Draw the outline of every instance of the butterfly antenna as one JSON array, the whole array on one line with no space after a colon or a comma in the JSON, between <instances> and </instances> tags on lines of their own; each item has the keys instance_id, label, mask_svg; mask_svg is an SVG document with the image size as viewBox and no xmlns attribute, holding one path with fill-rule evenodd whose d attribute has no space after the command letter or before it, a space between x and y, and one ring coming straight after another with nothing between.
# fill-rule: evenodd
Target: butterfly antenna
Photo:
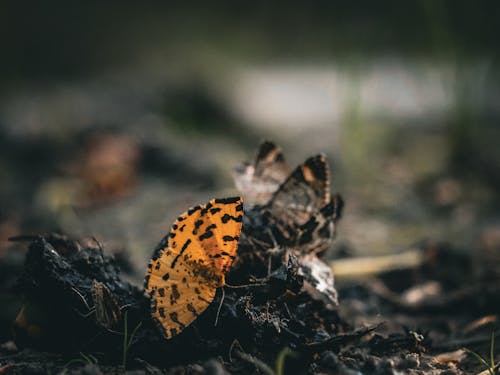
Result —
<instances>
[{"instance_id":1,"label":"butterfly antenna","mask_svg":"<svg viewBox=\"0 0 500 375\"><path fill-rule=\"evenodd\" d=\"M91 238L95 244L97 244L98 247L100 251L103 251L103 248L101 243L95 236L91 236Z\"/></svg>"},{"instance_id":2,"label":"butterfly antenna","mask_svg":"<svg viewBox=\"0 0 500 375\"><path fill-rule=\"evenodd\" d=\"M92 310L92 309L87 302L86 299L79 290L74 287L70 288L78 295L88 310Z\"/></svg>"},{"instance_id":3,"label":"butterfly antenna","mask_svg":"<svg viewBox=\"0 0 500 375\"><path fill-rule=\"evenodd\" d=\"M225 298L225 291L223 287L222 290L222 295L221 300L218 307L216 317L214 324L214 326L217 326L218 322L218 320L222 306L223 302Z\"/></svg>"}]
</instances>

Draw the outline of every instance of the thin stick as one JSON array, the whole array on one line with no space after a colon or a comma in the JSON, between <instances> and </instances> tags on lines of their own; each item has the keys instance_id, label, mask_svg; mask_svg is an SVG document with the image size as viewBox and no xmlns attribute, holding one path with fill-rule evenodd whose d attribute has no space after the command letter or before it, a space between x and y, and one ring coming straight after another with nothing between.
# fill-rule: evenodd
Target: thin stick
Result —
<instances>
[{"instance_id":1,"label":"thin stick","mask_svg":"<svg viewBox=\"0 0 500 375\"><path fill-rule=\"evenodd\" d=\"M490 352L490 358L491 368L494 369L495 367L494 354L494 350L495 334L493 330L491 334Z\"/></svg>"},{"instance_id":2,"label":"thin stick","mask_svg":"<svg viewBox=\"0 0 500 375\"><path fill-rule=\"evenodd\" d=\"M221 310L222 306L225 296L225 291L223 287L222 290L222 295L221 300L218 307L216 318L214 324L214 326L217 326L218 322L219 315Z\"/></svg>"},{"instance_id":3,"label":"thin stick","mask_svg":"<svg viewBox=\"0 0 500 375\"><path fill-rule=\"evenodd\" d=\"M124 330L123 345L122 362L122 366L125 371L126 367L127 359L128 339L128 311L125 311L124 318Z\"/></svg>"},{"instance_id":4,"label":"thin stick","mask_svg":"<svg viewBox=\"0 0 500 375\"><path fill-rule=\"evenodd\" d=\"M412 249L407 251L396 254L376 256L366 257L360 257L334 260L330 264L333 272L336 278L342 278L349 279L369 276L395 270L401 270L415 268L421 266L425 261L425 253L420 249Z\"/></svg>"},{"instance_id":5,"label":"thin stick","mask_svg":"<svg viewBox=\"0 0 500 375\"><path fill-rule=\"evenodd\" d=\"M81 298L88 310L92 310L88 304L84 296L74 287L70 288Z\"/></svg>"},{"instance_id":6,"label":"thin stick","mask_svg":"<svg viewBox=\"0 0 500 375\"><path fill-rule=\"evenodd\" d=\"M136 334L139 329L142 325L142 321L138 323L138 324L131 333L130 338L128 342L127 349L128 351L129 349L132 344Z\"/></svg>"},{"instance_id":7,"label":"thin stick","mask_svg":"<svg viewBox=\"0 0 500 375\"><path fill-rule=\"evenodd\" d=\"M251 287L265 286L267 284L263 283L246 284L240 285L232 285L225 283L227 284L223 285L229 288L235 289Z\"/></svg>"}]
</instances>

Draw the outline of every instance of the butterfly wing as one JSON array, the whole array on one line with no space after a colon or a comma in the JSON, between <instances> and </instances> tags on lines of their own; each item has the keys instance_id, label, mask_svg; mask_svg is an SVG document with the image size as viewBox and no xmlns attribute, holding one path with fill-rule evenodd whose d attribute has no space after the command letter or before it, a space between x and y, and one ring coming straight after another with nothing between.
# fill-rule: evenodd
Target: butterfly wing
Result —
<instances>
[{"instance_id":1,"label":"butterfly wing","mask_svg":"<svg viewBox=\"0 0 500 375\"><path fill-rule=\"evenodd\" d=\"M121 311L119 306L108 287L105 284L94 279L91 287L92 297L95 308L95 317L97 324L105 328L111 328L118 323L121 318Z\"/></svg>"},{"instance_id":2,"label":"butterfly wing","mask_svg":"<svg viewBox=\"0 0 500 375\"><path fill-rule=\"evenodd\" d=\"M270 213L288 226L297 227L306 223L310 218L313 215L330 201L329 178L329 170L325 155L321 154L308 159L302 164L297 167L275 193L267 206Z\"/></svg>"},{"instance_id":3,"label":"butterfly wing","mask_svg":"<svg viewBox=\"0 0 500 375\"><path fill-rule=\"evenodd\" d=\"M298 229L298 243L302 253L307 254L311 253L320 254L327 250L335 237L336 222L341 216L344 203L340 195L335 194L330 202L323 207L304 224Z\"/></svg>"},{"instance_id":4,"label":"butterfly wing","mask_svg":"<svg viewBox=\"0 0 500 375\"><path fill-rule=\"evenodd\" d=\"M197 206L191 209L177 219L170 232L159 244L152 259L149 264L145 282L145 290L151 294L151 310L153 319L158 323L166 338L170 338L179 333L196 319L209 305L215 297L216 288L224 285L224 274L229 268L234 258L237 247L237 241L229 241L227 236L240 237L241 223L242 207L240 198L229 198L224 200L212 200L209 204Z\"/></svg>"},{"instance_id":5,"label":"butterfly wing","mask_svg":"<svg viewBox=\"0 0 500 375\"><path fill-rule=\"evenodd\" d=\"M233 169L233 177L237 188L244 194L246 202L250 204L265 204L269 201L273 194L286 179L290 173L290 169L279 147L272 142L266 141L260 145L254 164L246 162L238 165Z\"/></svg>"},{"instance_id":6,"label":"butterfly wing","mask_svg":"<svg viewBox=\"0 0 500 375\"><path fill-rule=\"evenodd\" d=\"M206 213L209 224L208 228L212 228L213 234L216 240L217 247L209 246L205 246L208 257L214 262L215 267L223 276L230 268L236 256L243 218L243 202L241 197L232 197L234 198L214 199L209 202L206 207Z\"/></svg>"}]
</instances>

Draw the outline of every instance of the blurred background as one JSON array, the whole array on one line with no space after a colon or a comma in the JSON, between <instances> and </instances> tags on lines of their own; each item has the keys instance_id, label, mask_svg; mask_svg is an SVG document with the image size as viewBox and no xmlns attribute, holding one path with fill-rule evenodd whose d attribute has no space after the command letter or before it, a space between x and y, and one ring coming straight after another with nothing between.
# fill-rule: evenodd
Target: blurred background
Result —
<instances>
[{"instance_id":1,"label":"blurred background","mask_svg":"<svg viewBox=\"0 0 500 375\"><path fill-rule=\"evenodd\" d=\"M55 231L99 240L105 248L130 261L133 278L139 281L154 247L167 232L174 218L188 207L219 196L237 194L231 176L233 164L252 159L261 140L268 139L279 143L292 167L320 151L329 156L333 191L342 193L347 205L330 258L345 253L369 255L398 252L424 239L449 243L463 252L500 247L499 189L500 185L500 72L499 67L500 3L496 1L440 1L373 2L293 1L136 2L106 3L82 2L1 2L0 7L0 36L2 51L0 62L0 259L23 259L22 246L6 242L9 235Z\"/></svg>"}]
</instances>

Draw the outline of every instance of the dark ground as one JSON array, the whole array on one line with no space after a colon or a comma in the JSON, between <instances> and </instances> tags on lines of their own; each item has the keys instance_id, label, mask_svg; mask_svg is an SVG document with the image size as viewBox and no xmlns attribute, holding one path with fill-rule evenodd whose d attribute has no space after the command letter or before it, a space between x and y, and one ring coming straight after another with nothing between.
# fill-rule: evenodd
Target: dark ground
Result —
<instances>
[{"instance_id":1,"label":"dark ground","mask_svg":"<svg viewBox=\"0 0 500 375\"><path fill-rule=\"evenodd\" d=\"M131 262L126 249L113 253L93 238L76 241L56 235L21 238L2 247L2 341L1 369L6 373L96 373L122 372L124 362L127 370L149 373L338 373L342 374L367 373L381 374L412 373L450 374L478 372L485 369L465 348L484 355L488 354L492 333L497 333L498 295L498 251L500 242L497 231L484 229L474 251L465 252L453 245L424 240L412 247L420 256L420 262L402 270L380 270L361 278L342 274L336 282L339 306L335 308L313 297L303 286L304 280L296 271L302 257L274 255L271 272L267 272L267 261L249 260L243 256L228 276L232 284L241 284L253 278L264 280L264 285L252 288L227 289L217 328L213 327L220 295L201 317L181 335L168 342L162 339L150 318L148 303L141 290L126 280L141 280L141 267ZM169 174L168 164L159 169L147 167L149 160L168 160L161 150L152 151L150 146L135 145L126 137L91 136L87 153L81 153L80 169L71 170L79 177L75 213L87 215L99 206L120 205L142 184L140 174ZM92 279L105 283L118 306L125 306L124 313L110 326L105 326L92 312ZM48 222L41 212L34 212L29 221L14 221L5 215L2 227L6 237L28 232L24 228ZM182 184L205 181L209 185L211 176L196 171L176 177L174 168L172 177ZM346 240L335 247L335 265L353 256ZM51 147L39 164L48 167L54 162L50 155L62 154ZM29 177L41 184L48 176L45 170ZM50 144L45 142L31 149L42 149ZM434 182L422 182L423 191L430 189L424 185ZM125 345L128 351L125 361L123 350ZM357 268L352 270L353 276L361 270Z\"/></svg>"},{"instance_id":2,"label":"dark ground","mask_svg":"<svg viewBox=\"0 0 500 375\"><path fill-rule=\"evenodd\" d=\"M190 1L159 6L71 4L61 2L52 8L13 2L0 5L0 38L6 52L0 62L0 374L84 374L117 373L188 374L476 374L488 368L470 352L500 360L493 338L499 334L500 224L500 160L498 38L499 2L426 1L344 4L321 0L308 7L299 2L253 3L243 10L223 1L193 8ZM342 193L345 203L334 243L321 258L334 272L339 305L333 308L298 272L303 255L281 250L237 263L227 278L236 284L259 279L264 286L226 290L218 325L214 326L222 290L208 309L185 332L167 343L151 322L142 283L153 249L182 211L212 198L237 195L230 171L240 160L250 160L263 138L278 141L292 167L323 151L331 166L332 192ZM116 312L115 318L91 311L96 303ZM95 279L109 290L102 299L95 299ZM7 238L28 234L23 240L8 242Z\"/></svg>"}]
</instances>

